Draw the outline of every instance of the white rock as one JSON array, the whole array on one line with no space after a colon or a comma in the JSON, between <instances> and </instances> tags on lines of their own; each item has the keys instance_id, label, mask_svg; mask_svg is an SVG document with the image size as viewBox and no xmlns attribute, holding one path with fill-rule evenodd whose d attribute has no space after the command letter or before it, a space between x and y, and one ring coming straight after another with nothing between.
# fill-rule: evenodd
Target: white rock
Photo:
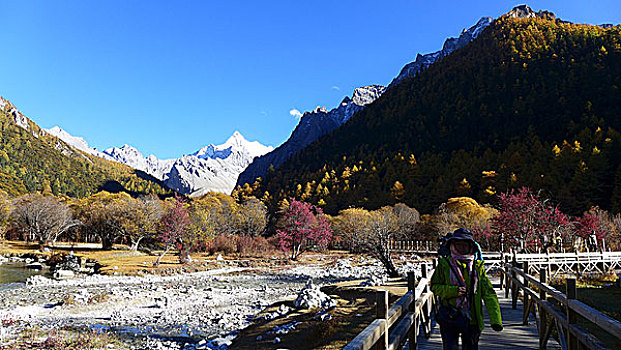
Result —
<instances>
[{"instance_id":1,"label":"white rock","mask_svg":"<svg viewBox=\"0 0 621 350\"><path fill-rule=\"evenodd\" d=\"M75 277L75 275L73 271L69 270L57 270L53 275L54 278L57 279L61 280L62 279L70 279Z\"/></svg>"}]
</instances>

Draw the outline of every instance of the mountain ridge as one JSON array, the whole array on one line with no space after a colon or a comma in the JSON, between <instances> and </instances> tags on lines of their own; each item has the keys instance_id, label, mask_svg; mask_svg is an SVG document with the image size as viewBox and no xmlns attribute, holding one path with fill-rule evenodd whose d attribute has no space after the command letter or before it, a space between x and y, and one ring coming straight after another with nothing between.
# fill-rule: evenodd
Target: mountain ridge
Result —
<instances>
[{"instance_id":1,"label":"mountain ridge","mask_svg":"<svg viewBox=\"0 0 621 350\"><path fill-rule=\"evenodd\" d=\"M621 82L621 27L574 24L559 19L550 12L519 8L495 20L469 44L453 52L413 77L390 88L378 99L341 127L298 153L251 191L242 195L270 196L270 206L275 207L282 198L294 197L320 204L329 214L350 206L374 208L401 200L425 212L430 212L450 196L471 196L481 203L492 201L497 192L521 186L543 189L569 213L576 214L598 204L603 209L621 209L621 118L619 86Z\"/></svg>"},{"instance_id":2,"label":"mountain ridge","mask_svg":"<svg viewBox=\"0 0 621 350\"><path fill-rule=\"evenodd\" d=\"M124 191L134 195L154 193L162 195L169 193L159 182L124 165L94 156L70 144L39 126L20 112L15 105L5 98L0 96L0 122L2 129L0 136L0 189L13 196L37 192L74 197L85 197L102 190L111 189ZM78 139L72 139L82 146Z\"/></svg>"},{"instance_id":3,"label":"mountain ridge","mask_svg":"<svg viewBox=\"0 0 621 350\"><path fill-rule=\"evenodd\" d=\"M127 144L121 147L110 147L101 152L89 147L87 142L81 137L74 136L56 126L46 131L65 141L70 145L87 153L110 160L124 164L153 176L175 191L192 196L199 196L210 191L220 192L229 194L233 189L236 180L240 172L256 157L270 151L273 147L263 145L257 141L248 141L237 130L221 145L210 144L201 148L196 152L171 159L160 159L153 155L146 157L136 148Z\"/></svg>"},{"instance_id":4,"label":"mountain ridge","mask_svg":"<svg viewBox=\"0 0 621 350\"><path fill-rule=\"evenodd\" d=\"M417 54L416 60L405 65L387 87L380 85L370 85L355 89L352 97L346 96L340 104L331 111L325 109L317 108L310 112L305 112L290 137L270 154L256 158L240 176L235 187L241 187L246 184L250 185L256 179L266 175L271 165L275 170L298 152L316 140L341 126L357 112L373 102L387 90L398 84L405 79L413 77L421 71L444 57L475 39L493 20L491 17L482 17L476 24L462 32L457 38L453 37L445 39L441 50L423 55ZM338 119L329 114L345 105L358 106L343 113L348 117ZM365 92L372 87L378 92L369 94ZM307 113L315 118L306 117ZM524 13L530 13L525 9Z\"/></svg>"}]
</instances>

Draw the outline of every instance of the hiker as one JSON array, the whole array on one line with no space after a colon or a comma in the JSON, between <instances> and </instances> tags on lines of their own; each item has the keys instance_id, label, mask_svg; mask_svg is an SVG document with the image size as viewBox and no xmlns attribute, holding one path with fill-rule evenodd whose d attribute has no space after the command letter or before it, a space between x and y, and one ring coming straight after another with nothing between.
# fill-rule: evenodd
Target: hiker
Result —
<instances>
[{"instance_id":1,"label":"hiker","mask_svg":"<svg viewBox=\"0 0 621 350\"><path fill-rule=\"evenodd\" d=\"M484 327L482 300L484 301L490 320L491 326L496 332L503 329L499 304L496 294L487 276L481 259L474 259L478 244L474 241L472 232L463 227L446 236L446 244L450 253L439 259L438 265L431 278L431 290L440 300L436 320L440 326L440 330L443 343L443 349L448 350L458 349L458 340L461 333L462 345L463 350L477 349L480 334Z\"/></svg>"}]
</instances>

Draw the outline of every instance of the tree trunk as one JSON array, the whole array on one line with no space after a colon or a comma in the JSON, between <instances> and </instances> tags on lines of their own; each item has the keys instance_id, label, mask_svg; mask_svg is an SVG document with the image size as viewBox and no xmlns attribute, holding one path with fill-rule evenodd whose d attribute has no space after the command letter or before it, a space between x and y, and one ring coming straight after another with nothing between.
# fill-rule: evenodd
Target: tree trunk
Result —
<instances>
[{"instance_id":1,"label":"tree trunk","mask_svg":"<svg viewBox=\"0 0 621 350\"><path fill-rule=\"evenodd\" d=\"M160 264L161 260L162 259L164 255L168 253L171 247L170 246L166 246L166 248L158 258L156 262L155 261L154 266L158 266Z\"/></svg>"},{"instance_id":2,"label":"tree trunk","mask_svg":"<svg viewBox=\"0 0 621 350\"><path fill-rule=\"evenodd\" d=\"M138 248L140 241L145 237L140 237L134 242L132 242L131 251L137 251L138 249Z\"/></svg>"},{"instance_id":3,"label":"tree trunk","mask_svg":"<svg viewBox=\"0 0 621 350\"><path fill-rule=\"evenodd\" d=\"M379 252L379 256L378 257L386 269L387 274L391 277L399 277L400 275L395 266L392 260L392 258L389 252L385 250Z\"/></svg>"},{"instance_id":4,"label":"tree trunk","mask_svg":"<svg viewBox=\"0 0 621 350\"><path fill-rule=\"evenodd\" d=\"M102 246L102 250L111 250L113 246L113 241L110 236L110 235L105 234L101 236Z\"/></svg>"}]
</instances>

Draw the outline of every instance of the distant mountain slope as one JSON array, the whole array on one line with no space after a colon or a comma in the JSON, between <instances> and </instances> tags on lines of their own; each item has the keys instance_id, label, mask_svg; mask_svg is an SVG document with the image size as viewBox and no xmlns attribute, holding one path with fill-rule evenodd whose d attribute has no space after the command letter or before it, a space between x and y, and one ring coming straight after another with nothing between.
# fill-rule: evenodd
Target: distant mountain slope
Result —
<instances>
[{"instance_id":1,"label":"distant mountain slope","mask_svg":"<svg viewBox=\"0 0 621 350\"><path fill-rule=\"evenodd\" d=\"M351 98L346 96L338 106L329 111L321 107L317 107L314 111L304 113L288 140L271 152L257 158L242 172L237 180L236 186L242 186L254 182L256 178L265 176L270 166L277 168L283 163L294 155L299 151L322 136L334 130L345 123L350 117L367 105L371 103L381 95L385 89L382 85L371 85L363 87L356 88Z\"/></svg>"},{"instance_id":2,"label":"distant mountain slope","mask_svg":"<svg viewBox=\"0 0 621 350\"><path fill-rule=\"evenodd\" d=\"M489 202L497 192L524 185L544 190L571 213L579 213L593 205L618 212L621 207L621 27L570 24L557 19L551 12L536 12L525 6L520 6L493 22L470 43L446 56L441 60L389 89L376 101L361 111L346 124L301 151L262 182L253 194L262 197L267 190L274 206L280 198L292 196L318 203L331 213L352 205L374 208L401 200L427 213L449 197L468 195L481 202Z\"/></svg>"},{"instance_id":3,"label":"distant mountain slope","mask_svg":"<svg viewBox=\"0 0 621 350\"><path fill-rule=\"evenodd\" d=\"M393 79L388 88L390 88L407 78L411 78L417 75L421 71L456 50L461 48L476 38L494 19L490 17L482 17L475 25L468 29L464 29L458 38L450 38L445 41L442 50L427 54L424 55L418 54L415 61L404 66L398 76Z\"/></svg>"},{"instance_id":4,"label":"distant mountain slope","mask_svg":"<svg viewBox=\"0 0 621 350\"><path fill-rule=\"evenodd\" d=\"M112 190L122 190L134 193L168 193L167 189L163 188L154 178L123 165L92 156L88 150L79 150L83 145L76 139L77 145L71 146L52 134L43 129L26 117L9 101L0 96L0 126L2 131L0 135L0 188L13 196L33 192L44 192L75 197L87 196L103 189Z\"/></svg>"},{"instance_id":5,"label":"distant mountain slope","mask_svg":"<svg viewBox=\"0 0 621 350\"><path fill-rule=\"evenodd\" d=\"M349 118L375 100L387 89L380 85L372 85L355 89L352 98L346 97L339 106L329 111L323 108L318 108L311 112L306 112L303 116L288 140L272 152L255 159L239 177L237 181L237 187L253 183L257 178L265 176L271 165L275 169L305 147L324 135L336 129L345 123ZM483 17L475 25L468 29L464 29L458 38L450 38L445 41L442 49L432 53L417 56L415 61L404 66L398 76L393 79L388 88L392 88L406 78L414 77L422 70L473 40L494 20L489 17Z\"/></svg>"}]
</instances>

